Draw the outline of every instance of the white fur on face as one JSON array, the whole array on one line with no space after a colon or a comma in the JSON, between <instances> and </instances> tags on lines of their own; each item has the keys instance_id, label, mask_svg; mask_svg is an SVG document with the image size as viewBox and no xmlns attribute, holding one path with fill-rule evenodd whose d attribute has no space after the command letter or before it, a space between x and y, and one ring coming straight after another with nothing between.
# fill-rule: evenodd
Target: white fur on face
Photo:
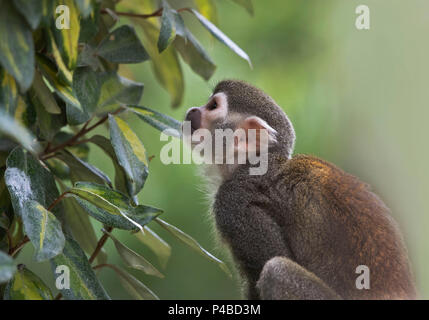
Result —
<instances>
[{"instance_id":1,"label":"white fur on face","mask_svg":"<svg viewBox=\"0 0 429 320\"><path fill-rule=\"evenodd\" d=\"M204 128L209 129L212 123L218 121L224 121L228 114L228 106L227 97L225 93L219 92L209 98L209 102L205 106L201 107L202 117L201 122L201 126ZM210 109L214 102L217 104L216 108Z\"/></svg>"}]
</instances>

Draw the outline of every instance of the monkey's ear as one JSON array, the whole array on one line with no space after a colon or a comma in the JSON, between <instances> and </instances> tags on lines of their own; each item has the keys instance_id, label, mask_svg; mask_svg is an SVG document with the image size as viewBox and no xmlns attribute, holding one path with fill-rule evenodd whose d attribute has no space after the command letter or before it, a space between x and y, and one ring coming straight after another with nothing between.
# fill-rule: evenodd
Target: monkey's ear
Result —
<instances>
[{"instance_id":1,"label":"monkey's ear","mask_svg":"<svg viewBox=\"0 0 429 320\"><path fill-rule=\"evenodd\" d=\"M276 136L278 132L273 128L264 120L256 116L250 116L243 120L238 126L234 142L234 146L237 151L261 151L261 149L267 149L269 145L273 144L277 142Z\"/></svg>"}]
</instances>

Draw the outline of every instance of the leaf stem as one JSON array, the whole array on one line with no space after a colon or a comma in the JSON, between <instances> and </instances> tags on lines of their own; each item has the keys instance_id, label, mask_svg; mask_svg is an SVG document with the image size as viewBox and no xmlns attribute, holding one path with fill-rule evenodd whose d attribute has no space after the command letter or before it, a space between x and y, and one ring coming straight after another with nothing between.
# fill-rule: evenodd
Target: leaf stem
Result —
<instances>
[{"instance_id":1,"label":"leaf stem","mask_svg":"<svg viewBox=\"0 0 429 320\"><path fill-rule=\"evenodd\" d=\"M50 211L65 197L67 193L68 193L70 192L66 191L65 192L61 194L58 198L55 199L47 209L49 211Z\"/></svg>"},{"instance_id":2,"label":"leaf stem","mask_svg":"<svg viewBox=\"0 0 429 320\"><path fill-rule=\"evenodd\" d=\"M107 240L109 236L107 233L104 233L99 240L95 249L93 253L89 259L88 260L90 264L93 262L101 250ZM113 227L106 227L106 230L109 234L113 229Z\"/></svg>"},{"instance_id":3,"label":"leaf stem","mask_svg":"<svg viewBox=\"0 0 429 320\"><path fill-rule=\"evenodd\" d=\"M27 243L31 240L27 237L29 236L25 236L21 242L14 247L9 249L9 255L13 256L12 257L18 253L26 243Z\"/></svg>"}]
</instances>

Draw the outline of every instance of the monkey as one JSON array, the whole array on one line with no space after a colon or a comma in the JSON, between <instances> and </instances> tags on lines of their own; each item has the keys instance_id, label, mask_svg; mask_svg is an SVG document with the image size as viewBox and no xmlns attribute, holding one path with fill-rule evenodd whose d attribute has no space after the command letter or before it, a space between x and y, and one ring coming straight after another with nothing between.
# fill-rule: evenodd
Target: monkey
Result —
<instances>
[{"instance_id":1,"label":"monkey","mask_svg":"<svg viewBox=\"0 0 429 320\"><path fill-rule=\"evenodd\" d=\"M207 130L213 134L218 129L244 130L247 135L244 140L236 137L229 146L224 143L223 148L232 148L235 160L239 152L246 152L250 147L250 128L259 133L266 132L267 139L263 142L260 134L253 135L258 153L265 150L267 158L266 173L253 175L248 172L255 165L246 160L239 164L214 163L207 165L207 175L215 176L219 181L214 194L212 209L216 229L221 239L231 251L233 259L245 283L245 294L247 299L303 300L308 299L416 299L417 295L407 251L400 231L388 208L366 183L328 162L311 155L292 155L295 143L295 131L289 118L273 99L261 90L241 80L224 80L217 84L207 103L203 106L190 108L184 119L190 123L191 131L189 135L193 149L197 143L206 143L199 137L193 139L199 130ZM357 286L357 266L367 266L369 273L369 289Z\"/></svg>"}]
</instances>

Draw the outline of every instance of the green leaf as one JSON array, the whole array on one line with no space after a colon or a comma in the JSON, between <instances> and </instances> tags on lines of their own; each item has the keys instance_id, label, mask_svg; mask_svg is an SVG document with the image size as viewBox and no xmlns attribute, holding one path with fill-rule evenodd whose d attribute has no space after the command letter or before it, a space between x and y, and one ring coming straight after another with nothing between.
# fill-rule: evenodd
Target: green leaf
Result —
<instances>
[{"instance_id":1,"label":"green leaf","mask_svg":"<svg viewBox=\"0 0 429 320\"><path fill-rule=\"evenodd\" d=\"M37 70L35 73L33 84L33 88L38 98L42 105L46 110L48 112L54 114L60 114L61 110L58 105L52 93L46 85L41 75Z\"/></svg>"},{"instance_id":2,"label":"green leaf","mask_svg":"<svg viewBox=\"0 0 429 320\"><path fill-rule=\"evenodd\" d=\"M73 76L73 90L76 96L86 111L92 112L96 109L98 101L100 94L100 85L98 79L97 73L88 67L80 67L75 70Z\"/></svg>"},{"instance_id":3,"label":"green leaf","mask_svg":"<svg viewBox=\"0 0 429 320\"><path fill-rule=\"evenodd\" d=\"M141 119L150 125L168 135L180 138L181 134L181 127L182 123L179 121L171 117L148 108L143 106L128 106L128 110L132 111L134 113Z\"/></svg>"},{"instance_id":4,"label":"green leaf","mask_svg":"<svg viewBox=\"0 0 429 320\"><path fill-rule=\"evenodd\" d=\"M253 5L251 0L231 0L233 1L247 10L250 15L254 15L254 10Z\"/></svg>"},{"instance_id":5,"label":"green leaf","mask_svg":"<svg viewBox=\"0 0 429 320\"><path fill-rule=\"evenodd\" d=\"M131 129L124 120L118 117L115 117L109 114L109 123L111 143L116 155L119 164L123 169L127 178L127 187L129 195L132 196L136 195L143 187L148 175L148 162L145 148L135 133Z\"/></svg>"},{"instance_id":6,"label":"green leaf","mask_svg":"<svg viewBox=\"0 0 429 320\"><path fill-rule=\"evenodd\" d=\"M64 84L57 76L58 71L53 63L45 57L41 55L37 55L37 62L40 67L43 74L46 78L55 91L67 104L67 105L72 106L79 111L83 111L82 107L79 101L75 96L72 89L68 84Z\"/></svg>"},{"instance_id":7,"label":"green leaf","mask_svg":"<svg viewBox=\"0 0 429 320\"><path fill-rule=\"evenodd\" d=\"M59 113L61 114L52 114L47 111L43 103L38 96L33 88L30 88L29 94L30 100L35 110L37 115L37 119L38 127L40 130L41 135L44 139L51 142L55 135L62 127L66 125L66 119L65 114Z\"/></svg>"},{"instance_id":8,"label":"green leaf","mask_svg":"<svg viewBox=\"0 0 429 320\"><path fill-rule=\"evenodd\" d=\"M91 14L93 8L92 7L92 1L90 0L76 0L76 2L83 17L86 18Z\"/></svg>"},{"instance_id":9,"label":"green leaf","mask_svg":"<svg viewBox=\"0 0 429 320\"><path fill-rule=\"evenodd\" d=\"M215 4L213 0L194 0L195 6L196 4L197 9L202 15L215 24L219 23L218 22L218 16Z\"/></svg>"},{"instance_id":10,"label":"green leaf","mask_svg":"<svg viewBox=\"0 0 429 320\"><path fill-rule=\"evenodd\" d=\"M57 278L59 275L55 273L58 266L67 266L69 269L70 289L65 288L60 290L65 299L72 300L105 300L110 299L97 278L85 254L79 246L77 242L70 238L66 238L66 242L63 253L51 260L51 266L54 274Z\"/></svg>"},{"instance_id":11,"label":"green leaf","mask_svg":"<svg viewBox=\"0 0 429 320\"><path fill-rule=\"evenodd\" d=\"M79 244L82 249L88 254L92 254L96 248L97 244L97 238L93 227L91 223L88 215L86 211L78 204L76 199L71 197L63 199L63 203L65 208L65 219L68 226L71 230L73 237ZM101 251L97 256L98 263L103 263L107 260L107 256L105 252Z\"/></svg>"},{"instance_id":12,"label":"green leaf","mask_svg":"<svg viewBox=\"0 0 429 320\"><path fill-rule=\"evenodd\" d=\"M66 5L69 9L69 29L64 28L59 30L54 24L51 29L54 35L55 42L58 47L65 64L69 70L73 70L76 64L78 53L78 43L80 31L80 15L77 6L73 0L56 0L56 5ZM54 19L60 18L60 15L54 12Z\"/></svg>"},{"instance_id":13,"label":"green leaf","mask_svg":"<svg viewBox=\"0 0 429 320\"><path fill-rule=\"evenodd\" d=\"M143 84L124 78L112 72L107 72L99 75L99 82L101 83L100 92L100 96L97 105L97 112L102 113L112 111L123 105L134 104L138 104L141 98L143 91Z\"/></svg>"},{"instance_id":14,"label":"green leaf","mask_svg":"<svg viewBox=\"0 0 429 320\"><path fill-rule=\"evenodd\" d=\"M49 47L51 52L58 67L58 78L66 84L70 85L72 82L72 74L64 62L59 49L55 41L53 33L49 30L48 29Z\"/></svg>"},{"instance_id":15,"label":"green leaf","mask_svg":"<svg viewBox=\"0 0 429 320\"><path fill-rule=\"evenodd\" d=\"M161 20L161 25L160 32L157 45L158 47L158 51L161 52L165 50L168 46L174 39L176 35L175 18L174 13L166 0L162 0L162 8L163 8Z\"/></svg>"},{"instance_id":16,"label":"green leaf","mask_svg":"<svg viewBox=\"0 0 429 320\"><path fill-rule=\"evenodd\" d=\"M113 63L120 63L124 64L131 63L137 63L145 61L149 59L149 56L138 38L134 29L128 25L124 25L119 27L113 31L101 42L96 51L97 54L107 60Z\"/></svg>"},{"instance_id":17,"label":"green leaf","mask_svg":"<svg viewBox=\"0 0 429 320\"><path fill-rule=\"evenodd\" d=\"M17 267L15 262L12 257L1 251L0 252L0 284L1 284L10 280L14 275L17 269Z\"/></svg>"},{"instance_id":18,"label":"green leaf","mask_svg":"<svg viewBox=\"0 0 429 320\"><path fill-rule=\"evenodd\" d=\"M143 283L127 272L123 270L116 266L109 265L118 275L121 282L124 287L135 299L142 300L160 300L148 287L146 287Z\"/></svg>"},{"instance_id":19,"label":"green leaf","mask_svg":"<svg viewBox=\"0 0 429 320\"><path fill-rule=\"evenodd\" d=\"M92 181L101 184L105 183L111 187L112 187L112 183L107 175L99 169L86 162L67 151L63 150L62 152L56 155L56 157L63 161L70 169L70 178L73 183L79 181Z\"/></svg>"},{"instance_id":20,"label":"green leaf","mask_svg":"<svg viewBox=\"0 0 429 320\"><path fill-rule=\"evenodd\" d=\"M51 259L61 253L64 247L65 239L61 228L61 224L51 212L47 210L39 203L32 200L30 200L25 202L21 213L25 231L27 235L30 239L35 249L35 260L40 262Z\"/></svg>"},{"instance_id":21,"label":"green leaf","mask_svg":"<svg viewBox=\"0 0 429 320\"><path fill-rule=\"evenodd\" d=\"M24 91L28 89L32 82L34 74L34 47L31 29L29 27L24 19L16 10L10 1L1 0L0 3L1 8L0 13L0 63L17 81Z\"/></svg>"},{"instance_id":22,"label":"green leaf","mask_svg":"<svg viewBox=\"0 0 429 320\"><path fill-rule=\"evenodd\" d=\"M180 54L184 61L190 66L193 71L199 75L205 80L209 80L212 76L216 69L216 66L206 51L194 36L190 32L189 30L186 30L185 36L177 36L174 42L175 47Z\"/></svg>"},{"instance_id":23,"label":"green leaf","mask_svg":"<svg viewBox=\"0 0 429 320\"><path fill-rule=\"evenodd\" d=\"M23 147L35 155L41 149L40 145L36 142L34 137L32 135L27 129L17 122L11 117L0 110L0 133L8 136L17 142Z\"/></svg>"},{"instance_id":24,"label":"green leaf","mask_svg":"<svg viewBox=\"0 0 429 320\"><path fill-rule=\"evenodd\" d=\"M134 234L138 239L156 254L161 265L163 269L165 269L168 261L171 254L171 249L170 245L166 242L153 231L149 227L145 226L144 229L145 233L138 232Z\"/></svg>"},{"instance_id":25,"label":"green leaf","mask_svg":"<svg viewBox=\"0 0 429 320\"><path fill-rule=\"evenodd\" d=\"M127 193L127 185L126 176L123 168L119 164L116 155L112 146L110 140L100 135L95 135L88 140L93 143L103 150L112 160L113 164L115 168L115 188L119 191L123 193Z\"/></svg>"},{"instance_id":26,"label":"green leaf","mask_svg":"<svg viewBox=\"0 0 429 320\"><path fill-rule=\"evenodd\" d=\"M156 217L155 221L162 227L169 232L178 239L200 254L205 257L209 260L216 263L224 272L230 276L232 276L231 273L225 263L216 257L206 250L194 239L176 227Z\"/></svg>"},{"instance_id":27,"label":"green leaf","mask_svg":"<svg viewBox=\"0 0 429 320\"><path fill-rule=\"evenodd\" d=\"M81 26L79 38L79 43L85 43L90 41L96 35L97 35L100 29L99 23L100 21L100 9L98 4L96 4L94 9L87 17L82 19L81 22Z\"/></svg>"},{"instance_id":28,"label":"green leaf","mask_svg":"<svg viewBox=\"0 0 429 320\"><path fill-rule=\"evenodd\" d=\"M34 30L37 28L41 20L43 11L43 4L44 0L33 1L31 0L13 0L15 7L25 18L29 24L32 28Z\"/></svg>"},{"instance_id":29,"label":"green leaf","mask_svg":"<svg viewBox=\"0 0 429 320\"><path fill-rule=\"evenodd\" d=\"M2 109L10 115L14 115L18 102L18 88L14 78L10 75L3 69L0 69L0 110Z\"/></svg>"},{"instance_id":30,"label":"green leaf","mask_svg":"<svg viewBox=\"0 0 429 320\"><path fill-rule=\"evenodd\" d=\"M22 265L20 265L13 279L10 281L5 289L4 300L53 300L53 296L50 290L43 282L39 277L29 270Z\"/></svg>"},{"instance_id":31,"label":"green leaf","mask_svg":"<svg viewBox=\"0 0 429 320\"><path fill-rule=\"evenodd\" d=\"M143 257L123 244L115 237L110 233L104 230L103 230L114 242L115 247L119 254L129 267L140 270L144 272L149 275L155 276L160 278L164 278L164 275L157 270L152 264Z\"/></svg>"},{"instance_id":32,"label":"green leaf","mask_svg":"<svg viewBox=\"0 0 429 320\"><path fill-rule=\"evenodd\" d=\"M26 213L24 205L31 200L36 201L46 208L50 206L60 195L56 186L54 178L51 173L40 164L38 160L22 149L17 146L10 154L7 160L7 169L5 173L5 181L10 194L14 211L18 216L24 219ZM57 216L63 210L60 202L52 211Z\"/></svg>"},{"instance_id":33,"label":"green leaf","mask_svg":"<svg viewBox=\"0 0 429 320\"><path fill-rule=\"evenodd\" d=\"M249 56L236 44L230 39L220 30L212 23L197 11L193 9L190 9L190 12L192 12L206 29L216 38L221 42L223 43L233 51L239 56L244 59L248 62L251 67L252 65Z\"/></svg>"},{"instance_id":34,"label":"green leaf","mask_svg":"<svg viewBox=\"0 0 429 320\"><path fill-rule=\"evenodd\" d=\"M133 22L141 26L144 32L144 45L151 59L152 65L156 78L167 91L170 94L172 102L172 107L175 108L179 106L183 100L184 86L184 79L181 66L176 51L170 46L161 53L159 53L158 48L156 44L159 36L159 26L144 19L134 18Z\"/></svg>"},{"instance_id":35,"label":"green leaf","mask_svg":"<svg viewBox=\"0 0 429 320\"><path fill-rule=\"evenodd\" d=\"M77 198L79 204L93 217L106 225L127 230L143 230L141 228L163 212L160 209L143 205L132 206L128 197L118 191L112 190L105 186L87 182L77 182L68 192Z\"/></svg>"}]
</instances>

